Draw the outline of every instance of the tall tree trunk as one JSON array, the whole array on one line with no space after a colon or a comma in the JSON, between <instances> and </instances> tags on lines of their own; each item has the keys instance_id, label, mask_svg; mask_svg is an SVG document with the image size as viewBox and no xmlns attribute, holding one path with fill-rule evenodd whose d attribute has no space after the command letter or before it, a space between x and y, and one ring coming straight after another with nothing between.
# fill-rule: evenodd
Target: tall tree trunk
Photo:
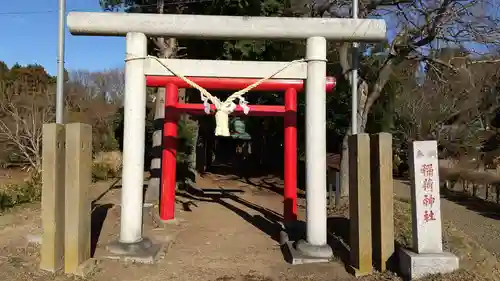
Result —
<instances>
[{"instance_id":1,"label":"tall tree trunk","mask_svg":"<svg viewBox=\"0 0 500 281\"><path fill-rule=\"evenodd\" d=\"M370 102L370 98L374 95L380 95L380 93L375 93L373 90L368 96L368 86L365 81L362 81L358 87L359 98L357 120L358 128L357 130L359 134L365 132L368 118L369 112L374 102ZM341 195L343 197L347 197L349 194L349 158L348 139L352 132L350 127L343 138L342 145L340 177Z\"/></svg>"},{"instance_id":2,"label":"tall tree trunk","mask_svg":"<svg viewBox=\"0 0 500 281\"><path fill-rule=\"evenodd\" d=\"M394 61L389 57L383 64L380 69L379 74L371 89L366 81L360 77L358 87L358 113L357 115L358 133L365 132L368 116L371 108L375 102L380 96L384 87L389 79L393 69ZM349 186L348 137L351 133L350 127L343 139L342 146L341 173L340 177L341 181L341 194L344 198L349 195ZM351 67L350 60L349 44L345 42L339 51L339 59L346 77L350 82L352 78L350 74Z\"/></svg>"}]
</instances>

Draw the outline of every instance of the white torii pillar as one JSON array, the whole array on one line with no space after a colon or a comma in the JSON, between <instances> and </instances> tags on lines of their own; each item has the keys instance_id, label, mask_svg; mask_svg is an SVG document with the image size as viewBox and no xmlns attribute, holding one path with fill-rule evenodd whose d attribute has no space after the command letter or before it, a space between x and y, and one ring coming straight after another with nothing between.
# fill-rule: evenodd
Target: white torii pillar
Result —
<instances>
[{"instance_id":1,"label":"white torii pillar","mask_svg":"<svg viewBox=\"0 0 500 281\"><path fill-rule=\"evenodd\" d=\"M146 14L71 12L68 16L67 22L70 32L74 35L109 36L126 36L127 43L127 57L145 57L147 48L145 36L161 36L181 38L218 39L269 39L282 40L307 39L306 55L307 65L306 100L306 153L307 239L297 244L297 249L308 257L329 258L333 253L327 243L326 182L326 95L325 91L326 75L326 40L358 42L372 42L386 39L386 25L384 20L368 19L302 18L276 17L247 17L196 15ZM143 187L145 111L146 91L144 61L140 60L127 60L125 70L125 113L121 228L119 240L109 249L118 254L135 256L154 255L155 248L148 239L142 238Z\"/></svg>"}]
</instances>

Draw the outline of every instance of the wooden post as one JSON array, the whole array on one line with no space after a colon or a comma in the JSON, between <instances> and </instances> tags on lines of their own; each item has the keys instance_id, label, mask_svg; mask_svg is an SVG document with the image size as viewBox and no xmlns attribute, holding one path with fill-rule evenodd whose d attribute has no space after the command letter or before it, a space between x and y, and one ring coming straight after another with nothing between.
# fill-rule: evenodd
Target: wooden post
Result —
<instances>
[{"instance_id":1,"label":"wooden post","mask_svg":"<svg viewBox=\"0 0 500 281\"><path fill-rule=\"evenodd\" d=\"M40 268L49 271L54 272L63 268L64 264L64 226L65 222L64 218L65 208L65 179L64 175L65 163L65 130L64 125L52 123L43 125L42 162L42 208L41 212L43 233L42 236L41 255Z\"/></svg>"},{"instance_id":2,"label":"wooden post","mask_svg":"<svg viewBox=\"0 0 500 281\"><path fill-rule=\"evenodd\" d=\"M372 244L371 217L370 162L370 139L368 134L362 133L349 137L349 199L350 221L350 255L351 261L350 272L356 276L362 276L372 273Z\"/></svg>"},{"instance_id":3,"label":"wooden post","mask_svg":"<svg viewBox=\"0 0 500 281\"><path fill-rule=\"evenodd\" d=\"M84 275L82 267L91 257L91 202L89 196L89 189L91 184L92 170L92 128L90 125L78 123L66 124L66 181L65 236L65 272L78 275Z\"/></svg>"},{"instance_id":4,"label":"wooden post","mask_svg":"<svg viewBox=\"0 0 500 281\"><path fill-rule=\"evenodd\" d=\"M394 255L394 227L393 204L393 183L392 170L393 166L392 141L392 135L388 133L380 133L372 136L371 141L371 161L372 215L372 222L373 234L372 238L373 248L373 256L375 268L381 272L386 271L389 263Z\"/></svg>"}]
</instances>

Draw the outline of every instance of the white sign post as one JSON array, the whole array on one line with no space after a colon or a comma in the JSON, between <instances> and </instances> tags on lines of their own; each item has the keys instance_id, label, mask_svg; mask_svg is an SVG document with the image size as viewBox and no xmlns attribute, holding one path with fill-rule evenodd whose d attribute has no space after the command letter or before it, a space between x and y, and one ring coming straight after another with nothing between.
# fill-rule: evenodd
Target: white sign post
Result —
<instances>
[{"instance_id":1,"label":"white sign post","mask_svg":"<svg viewBox=\"0 0 500 281\"><path fill-rule=\"evenodd\" d=\"M440 210L439 173L437 151L437 141L420 141L413 143L412 150L412 155L413 165L411 166L412 180L412 220L413 242L413 250L417 253L442 253L442 224Z\"/></svg>"},{"instance_id":2,"label":"white sign post","mask_svg":"<svg viewBox=\"0 0 500 281\"><path fill-rule=\"evenodd\" d=\"M452 272L460 267L458 257L450 253L443 252L442 247L442 221L440 209L440 188L438 154L436 141L416 141L412 143L410 150L410 161L412 208L412 225L413 251L406 249L401 249L399 256L400 260L400 268L402 273L411 279L417 279L429 274Z\"/></svg>"}]
</instances>

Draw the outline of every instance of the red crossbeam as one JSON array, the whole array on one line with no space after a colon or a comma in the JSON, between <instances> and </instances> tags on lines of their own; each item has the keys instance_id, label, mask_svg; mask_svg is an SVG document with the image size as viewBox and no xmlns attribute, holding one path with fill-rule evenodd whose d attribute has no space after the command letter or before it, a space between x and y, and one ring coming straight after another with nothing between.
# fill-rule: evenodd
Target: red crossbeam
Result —
<instances>
[{"instance_id":1,"label":"red crossbeam","mask_svg":"<svg viewBox=\"0 0 500 281\"><path fill-rule=\"evenodd\" d=\"M250 109L248 113L249 116L283 116L285 113L285 106L281 105L247 105ZM170 107L178 113L187 113L197 115L202 115L206 114L204 111L204 105L202 104L186 103L188 104L178 104L174 107ZM231 115L244 115L243 109L238 104L234 111ZM215 106L212 104L209 105L213 113L216 109Z\"/></svg>"},{"instance_id":2,"label":"red crossbeam","mask_svg":"<svg viewBox=\"0 0 500 281\"><path fill-rule=\"evenodd\" d=\"M222 78L200 77L187 77L192 81L206 89L215 90L240 90L260 80L261 79L245 78ZM294 89L298 92L303 91L304 87L304 80L278 79L271 79L262 83L251 91L284 91L287 89ZM175 76L146 76L146 85L149 87L164 87L169 84L175 85L179 88L192 88L180 78ZM325 89L328 93L335 87L336 83L335 79L332 77L327 77L327 80Z\"/></svg>"}]
</instances>

